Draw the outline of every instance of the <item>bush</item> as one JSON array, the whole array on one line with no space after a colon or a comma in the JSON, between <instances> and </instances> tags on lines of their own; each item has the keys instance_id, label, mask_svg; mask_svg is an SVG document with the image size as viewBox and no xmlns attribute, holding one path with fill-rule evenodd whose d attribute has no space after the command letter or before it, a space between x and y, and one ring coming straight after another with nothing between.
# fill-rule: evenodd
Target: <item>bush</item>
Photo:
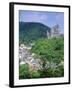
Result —
<instances>
[{"instance_id":1,"label":"bush","mask_svg":"<svg viewBox=\"0 0 72 90\"><path fill-rule=\"evenodd\" d=\"M40 73L37 71L32 71L30 72L31 78L39 78L40 77Z\"/></svg>"},{"instance_id":2,"label":"bush","mask_svg":"<svg viewBox=\"0 0 72 90\"><path fill-rule=\"evenodd\" d=\"M19 79L23 79L30 78L30 76L28 64L22 64L24 65L20 65L19 68Z\"/></svg>"}]
</instances>

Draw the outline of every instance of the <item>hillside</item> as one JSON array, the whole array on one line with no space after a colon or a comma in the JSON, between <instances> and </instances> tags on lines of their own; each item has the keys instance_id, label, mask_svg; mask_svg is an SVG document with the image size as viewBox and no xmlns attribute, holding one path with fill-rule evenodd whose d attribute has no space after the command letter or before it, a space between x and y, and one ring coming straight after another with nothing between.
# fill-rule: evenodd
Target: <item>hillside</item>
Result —
<instances>
[{"instance_id":1,"label":"hillside","mask_svg":"<svg viewBox=\"0 0 72 90\"><path fill-rule=\"evenodd\" d=\"M27 43L31 42L29 43L31 43L41 38L46 38L47 36L47 29L49 33L50 32L50 28L47 26L41 23L33 22L19 22L19 37L20 43L24 43L22 42Z\"/></svg>"}]
</instances>

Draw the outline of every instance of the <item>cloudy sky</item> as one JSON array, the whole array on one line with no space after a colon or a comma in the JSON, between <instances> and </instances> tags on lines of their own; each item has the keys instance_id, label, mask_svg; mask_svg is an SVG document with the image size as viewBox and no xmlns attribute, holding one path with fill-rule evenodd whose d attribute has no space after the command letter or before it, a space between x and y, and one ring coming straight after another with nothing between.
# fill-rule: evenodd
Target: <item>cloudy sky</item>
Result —
<instances>
[{"instance_id":1,"label":"cloudy sky","mask_svg":"<svg viewBox=\"0 0 72 90\"><path fill-rule=\"evenodd\" d=\"M20 10L19 13L19 21L26 22L39 22L44 24L50 27L52 27L57 24L59 25L62 33L64 32L64 13L62 12L53 12L39 11L32 11L24 10Z\"/></svg>"}]
</instances>

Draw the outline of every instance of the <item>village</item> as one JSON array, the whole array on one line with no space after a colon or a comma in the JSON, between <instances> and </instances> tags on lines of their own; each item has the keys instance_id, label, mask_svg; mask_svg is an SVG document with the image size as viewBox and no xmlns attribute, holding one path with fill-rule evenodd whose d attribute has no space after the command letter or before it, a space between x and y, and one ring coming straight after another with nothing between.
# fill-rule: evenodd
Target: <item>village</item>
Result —
<instances>
[{"instance_id":1,"label":"village","mask_svg":"<svg viewBox=\"0 0 72 90\"><path fill-rule=\"evenodd\" d=\"M40 68L39 62L41 60L37 58L34 58L35 54L28 51L31 49L31 46L27 46L23 44L21 44L19 48L19 59L20 65L24 64L28 64L32 69L36 70Z\"/></svg>"}]
</instances>

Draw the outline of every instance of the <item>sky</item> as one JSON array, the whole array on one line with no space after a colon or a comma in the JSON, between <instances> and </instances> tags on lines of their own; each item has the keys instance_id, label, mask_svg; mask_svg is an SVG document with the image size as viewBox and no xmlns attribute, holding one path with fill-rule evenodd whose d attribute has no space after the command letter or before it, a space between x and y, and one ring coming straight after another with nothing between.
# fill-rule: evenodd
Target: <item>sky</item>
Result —
<instances>
[{"instance_id":1,"label":"sky","mask_svg":"<svg viewBox=\"0 0 72 90\"><path fill-rule=\"evenodd\" d=\"M62 12L55 12L41 11L36 11L24 10L20 10L19 13L19 21L22 22L38 22L43 23L43 24L48 26L51 27L52 27L57 24L59 25L61 32L62 33L64 33L64 13Z\"/></svg>"}]
</instances>

